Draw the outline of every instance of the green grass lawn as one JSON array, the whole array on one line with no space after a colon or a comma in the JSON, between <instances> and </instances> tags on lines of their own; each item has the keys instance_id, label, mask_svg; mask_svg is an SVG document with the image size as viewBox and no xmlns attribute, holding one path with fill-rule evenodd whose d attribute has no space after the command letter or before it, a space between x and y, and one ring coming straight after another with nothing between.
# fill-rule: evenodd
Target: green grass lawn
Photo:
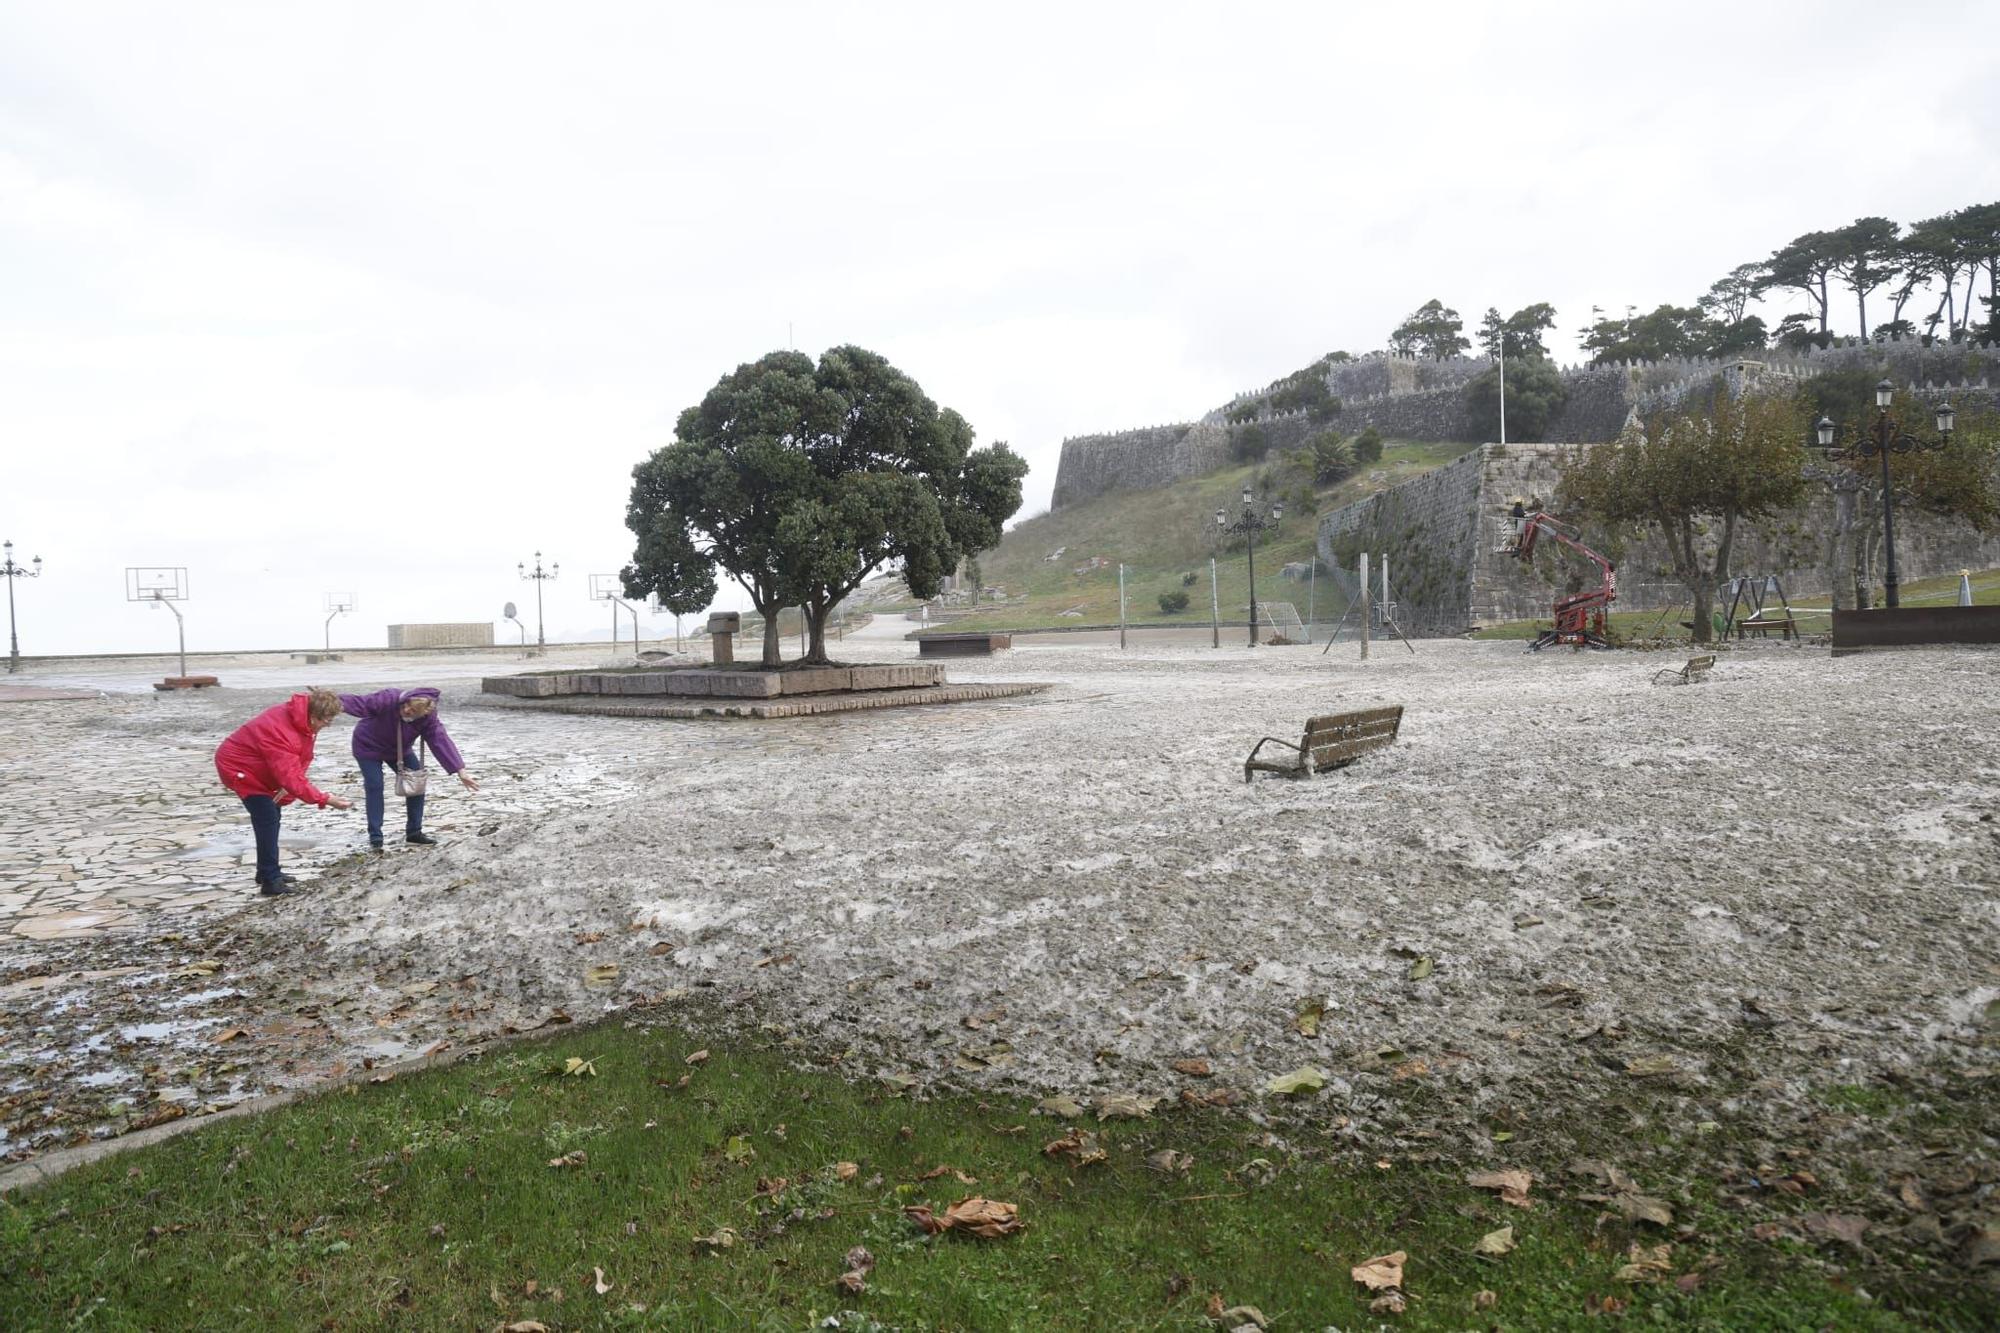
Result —
<instances>
[{"instance_id":1,"label":"green grass lawn","mask_svg":"<svg viewBox=\"0 0 2000 1333\"><path fill-rule=\"evenodd\" d=\"M697 1042L679 1033L613 1025L505 1048L448 1069L347 1088L259 1117L233 1120L79 1169L0 1208L0 1308L6 1328L157 1328L1207 1329L1211 1304L1256 1306L1276 1330L1367 1327L1549 1329L1605 1327L1607 1314L1652 1327L1727 1329L1992 1327L1992 1295L1965 1285L1900 1290L1909 1315L1893 1313L1799 1242L1749 1240L1747 1219L1697 1195L1678 1195L1673 1229L1629 1221L1538 1181L1524 1210L1465 1184L1462 1171L1351 1147L1335 1161L1332 1113L1270 1133L1236 1113L1165 1108L1147 1120L1052 1118L1005 1097L910 1100L879 1084L797 1071L782 1044L696 1056ZM903 1210L972 1195L1016 1204L1022 1230L998 1239L923 1234ZM1351 1266L1404 1250L1406 1314L1373 1316ZM1106 1160L1084 1166L1043 1153L1072 1124L1099 1135ZM1668 1246L1652 1280L1620 1279L1637 1246ZM856 1245L875 1261L858 1294L835 1287ZM1482 1238L1510 1226L1513 1250L1495 1258L1474 1253Z\"/></svg>"},{"instance_id":2,"label":"green grass lawn","mask_svg":"<svg viewBox=\"0 0 2000 1333\"><path fill-rule=\"evenodd\" d=\"M1607 619L1614 640L1642 640L1654 637L1684 637L1687 633L1680 622L1687 617L1686 607L1667 610L1612 612ZM1901 585L1900 602L1907 607L1956 605L1959 583L1956 575L1911 581ZM1801 634L1826 633L1832 627L1828 599L1822 595L1793 600L1792 606ZM1478 639L1529 639L1552 623L1545 619L1536 621L1518 621L1483 627L1470 637ZM1971 580L1974 605L2000 605L2000 569L1972 572ZM1879 584L1875 591L1878 606L1881 593ZM1717 611L1727 612L1726 602Z\"/></svg>"},{"instance_id":3,"label":"green grass lawn","mask_svg":"<svg viewBox=\"0 0 2000 1333\"><path fill-rule=\"evenodd\" d=\"M1213 511L1226 507L1233 520L1241 511L1240 491L1257 478L1264 465L1235 467L1150 491L1112 494L1024 521L1006 534L998 548L979 557L985 584L1006 588L1009 601L952 624L954 628L1020 629L1118 623L1118 564L1126 564L1127 623L1209 623L1211 602L1208 561L1216 556L1221 618L1241 623L1247 618L1249 558L1243 550L1217 552ZM1388 441L1382 459L1316 496L1322 514L1447 463L1476 445ZM1284 564L1311 560L1318 515L1289 511L1279 529L1259 539L1255 555L1258 600L1292 602L1302 618L1308 614L1309 587L1279 577ZM1330 620L1345 605L1335 589L1320 579L1319 610ZM1159 595L1179 590L1190 593L1190 607L1175 615L1160 610Z\"/></svg>"}]
</instances>

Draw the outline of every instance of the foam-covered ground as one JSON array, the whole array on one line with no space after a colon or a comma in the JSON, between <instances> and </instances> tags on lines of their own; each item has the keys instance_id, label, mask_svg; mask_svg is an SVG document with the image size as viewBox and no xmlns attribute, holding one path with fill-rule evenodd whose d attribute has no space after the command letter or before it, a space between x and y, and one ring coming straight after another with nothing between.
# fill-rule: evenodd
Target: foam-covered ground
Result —
<instances>
[{"instance_id":1,"label":"foam-covered ground","mask_svg":"<svg viewBox=\"0 0 2000 1333\"><path fill-rule=\"evenodd\" d=\"M1642 1078L1686 1096L1799 1098L1806 1087L1930 1063L1992 1038L1988 1009L2000 986L2000 653L1968 649L1849 656L1772 644L1725 653L1707 685L1655 688L1651 673L1681 659L1623 653L1526 655L1518 644L1422 642L1417 655L1379 642L1365 664L1354 649L1029 648L953 668L953 679L1041 679L1059 688L1029 699L770 722L633 722L446 707L474 768L497 779L483 796L451 803L443 847L339 862L302 897L226 917L236 1022L267 1047L245 1046L246 1089L312 1079L353 1062L648 1003L784 1029L804 1060L865 1075L1077 1094L1237 1091L1253 1102L1270 1077L1310 1064L1328 1075L1330 1106L1356 1134L1421 1118L1443 1136L1480 1134L1538 1104L1583 1104ZM1295 737L1306 715L1385 703L1407 706L1401 741L1344 772L1306 781L1242 780L1241 761L1258 736ZM213 934L178 945L126 938L121 956L151 986L212 986L164 978L167 965L214 948ZM48 1050L73 1046L52 992L8 1002ZM52 968L116 962L102 940L36 945ZM876 661L909 648L869 643ZM1310 1038L1296 1018L1324 1010Z\"/></svg>"}]
</instances>

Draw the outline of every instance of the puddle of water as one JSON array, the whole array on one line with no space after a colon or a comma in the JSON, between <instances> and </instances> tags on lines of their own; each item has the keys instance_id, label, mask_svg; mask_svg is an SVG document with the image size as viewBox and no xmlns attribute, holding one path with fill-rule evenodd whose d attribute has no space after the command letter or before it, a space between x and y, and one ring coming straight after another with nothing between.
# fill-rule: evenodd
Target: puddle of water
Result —
<instances>
[{"instance_id":1,"label":"puddle of water","mask_svg":"<svg viewBox=\"0 0 2000 1333\"><path fill-rule=\"evenodd\" d=\"M166 1041L192 1034L219 1021L212 1019L190 1019L125 1025L118 1029L121 1040L129 1042L152 1041Z\"/></svg>"},{"instance_id":2,"label":"puddle of water","mask_svg":"<svg viewBox=\"0 0 2000 1333\"><path fill-rule=\"evenodd\" d=\"M226 998L240 997L245 993L235 987L219 987L187 994L163 1002L163 1007L171 1009L182 1009Z\"/></svg>"}]
</instances>

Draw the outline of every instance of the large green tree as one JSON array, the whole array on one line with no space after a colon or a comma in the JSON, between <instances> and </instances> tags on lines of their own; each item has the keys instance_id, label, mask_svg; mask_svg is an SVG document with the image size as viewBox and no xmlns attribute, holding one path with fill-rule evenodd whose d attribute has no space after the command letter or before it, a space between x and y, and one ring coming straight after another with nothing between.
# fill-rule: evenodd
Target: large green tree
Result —
<instances>
[{"instance_id":1,"label":"large green tree","mask_svg":"<svg viewBox=\"0 0 2000 1333\"><path fill-rule=\"evenodd\" d=\"M1463 336L1463 322L1458 312L1434 298L1422 305L1391 333L1389 340L1391 349L1405 355L1444 360L1463 354L1472 344Z\"/></svg>"},{"instance_id":2,"label":"large green tree","mask_svg":"<svg viewBox=\"0 0 2000 1333\"><path fill-rule=\"evenodd\" d=\"M1764 266L1766 287L1780 287L1799 292L1812 303L1812 313L1818 320L1818 332L1823 336L1828 333L1829 306L1828 283L1839 262L1838 248L1828 232L1817 231L1803 234L1773 253Z\"/></svg>"},{"instance_id":3,"label":"large green tree","mask_svg":"<svg viewBox=\"0 0 2000 1333\"><path fill-rule=\"evenodd\" d=\"M806 662L826 661L825 630L828 612L877 568L898 563L914 596L930 597L963 557L998 544L1002 523L1018 509L1027 464L1002 443L974 450L972 429L957 412L940 408L886 359L858 347L838 347L815 362L799 352L777 352L730 372L676 423L676 440L636 466L626 520L636 539L634 558L622 575L628 596L653 595L680 614L701 609L713 597L718 569L738 581L764 620L763 665L780 665L777 612L789 604L803 607L811 632Z\"/></svg>"},{"instance_id":4,"label":"large green tree","mask_svg":"<svg viewBox=\"0 0 2000 1333\"><path fill-rule=\"evenodd\" d=\"M1806 413L1801 403L1787 396L1719 391L1713 401L1701 409L1659 414L1631 427L1618 440L1573 454L1561 472L1560 495L1565 512L1609 524L1635 524L1651 529L1664 540L1675 575L1690 591L1695 639L1707 642L1718 583L1728 575L1738 526L1795 502L1804 488Z\"/></svg>"},{"instance_id":5,"label":"large green tree","mask_svg":"<svg viewBox=\"0 0 2000 1333\"><path fill-rule=\"evenodd\" d=\"M1508 357L1504 369L1507 434L1515 441L1538 441L1546 439L1548 430L1566 403L1568 389L1558 368L1548 358L1536 356ZM1499 439L1501 368L1496 366L1471 380L1465 390L1467 405L1473 424L1482 439Z\"/></svg>"},{"instance_id":6,"label":"large green tree","mask_svg":"<svg viewBox=\"0 0 2000 1333\"><path fill-rule=\"evenodd\" d=\"M1858 336L1866 340L1870 335L1866 312L1867 296L1901 272L1902 254L1899 224L1887 218L1864 217L1845 227L1826 234L1826 248L1832 272L1848 286L1857 299Z\"/></svg>"},{"instance_id":7,"label":"large green tree","mask_svg":"<svg viewBox=\"0 0 2000 1333\"><path fill-rule=\"evenodd\" d=\"M1477 337L1478 344L1488 357L1500 355L1503 349L1506 359L1548 356L1543 335L1555 324L1555 309L1547 303L1535 303L1503 319L1496 308L1489 307L1480 325Z\"/></svg>"}]
</instances>

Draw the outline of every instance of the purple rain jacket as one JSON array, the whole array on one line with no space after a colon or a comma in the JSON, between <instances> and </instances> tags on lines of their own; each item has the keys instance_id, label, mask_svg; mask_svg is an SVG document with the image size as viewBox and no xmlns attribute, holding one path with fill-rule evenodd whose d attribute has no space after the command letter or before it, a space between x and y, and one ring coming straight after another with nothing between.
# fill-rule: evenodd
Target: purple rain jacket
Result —
<instances>
[{"instance_id":1,"label":"purple rain jacket","mask_svg":"<svg viewBox=\"0 0 2000 1333\"><path fill-rule=\"evenodd\" d=\"M461 756L438 717L437 706L440 692L431 686L402 690L392 688L365 695L340 694L339 698L344 712L360 719L353 730L352 753L356 759L392 764L397 760L396 747L399 722L405 746L414 748L419 738L427 745L447 774L457 774L465 767ZM413 697L429 697L434 704L431 711L415 722L402 722L399 713L402 702Z\"/></svg>"}]
</instances>

